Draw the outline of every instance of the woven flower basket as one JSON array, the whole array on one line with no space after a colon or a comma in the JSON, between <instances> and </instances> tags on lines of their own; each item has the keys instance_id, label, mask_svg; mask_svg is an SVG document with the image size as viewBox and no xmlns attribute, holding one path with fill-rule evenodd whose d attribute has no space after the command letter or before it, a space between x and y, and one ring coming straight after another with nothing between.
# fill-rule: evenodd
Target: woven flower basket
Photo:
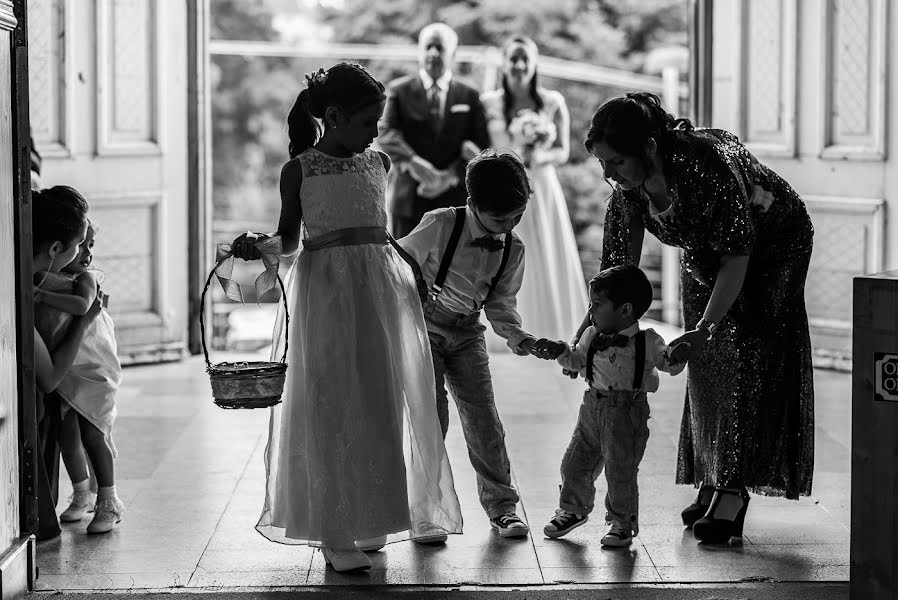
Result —
<instances>
[{"instance_id":1,"label":"woven flower basket","mask_svg":"<svg viewBox=\"0 0 898 600\"><path fill-rule=\"evenodd\" d=\"M206 370L209 375L214 401L217 406L227 409L250 409L271 407L281 402L286 372L287 340L289 329L289 318L285 288L282 279L278 277L285 314L284 354L279 362L258 361L240 362L223 362L211 365L205 339L205 297L214 274L225 258L222 258L209 274L201 296L200 317L201 340L205 358Z\"/></svg>"}]
</instances>

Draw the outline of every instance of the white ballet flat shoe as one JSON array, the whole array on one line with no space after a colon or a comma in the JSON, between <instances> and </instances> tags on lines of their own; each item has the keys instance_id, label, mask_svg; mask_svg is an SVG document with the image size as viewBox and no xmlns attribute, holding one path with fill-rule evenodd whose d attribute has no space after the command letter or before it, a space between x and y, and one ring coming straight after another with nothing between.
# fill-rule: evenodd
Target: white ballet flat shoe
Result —
<instances>
[{"instance_id":1,"label":"white ballet flat shoe","mask_svg":"<svg viewBox=\"0 0 898 600\"><path fill-rule=\"evenodd\" d=\"M370 569L372 565L371 561L365 553L360 550L338 550L327 548L322 548L322 552L325 562L331 566L335 571L342 572L366 569Z\"/></svg>"},{"instance_id":2,"label":"white ballet flat shoe","mask_svg":"<svg viewBox=\"0 0 898 600\"><path fill-rule=\"evenodd\" d=\"M357 549L363 552L375 552L380 550L386 545L387 537L385 536L380 536L367 539L355 541Z\"/></svg>"}]
</instances>

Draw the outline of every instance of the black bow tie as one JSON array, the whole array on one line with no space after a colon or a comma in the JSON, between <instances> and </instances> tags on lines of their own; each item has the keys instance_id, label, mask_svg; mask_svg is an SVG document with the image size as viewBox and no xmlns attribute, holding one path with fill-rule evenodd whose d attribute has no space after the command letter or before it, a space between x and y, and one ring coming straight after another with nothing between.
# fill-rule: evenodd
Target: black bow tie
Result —
<instances>
[{"instance_id":1,"label":"black bow tie","mask_svg":"<svg viewBox=\"0 0 898 600\"><path fill-rule=\"evenodd\" d=\"M481 236L483 237L472 239L471 245L482 248L492 252L495 251L502 250L504 246L504 241L490 236Z\"/></svg>"},{"instance_id":2,"label":"black bow tie","mask_svg":"<svg viewBox=\"0 0 898 600\"><path fill-rule=\"evenodd\" d=\"M613 346L618 347L622 347L628 344L630 337L622 334L605 334L599 333L592 339L591 346L595 347L596 351L603 351Z\"/></svg>"}]
</instances>

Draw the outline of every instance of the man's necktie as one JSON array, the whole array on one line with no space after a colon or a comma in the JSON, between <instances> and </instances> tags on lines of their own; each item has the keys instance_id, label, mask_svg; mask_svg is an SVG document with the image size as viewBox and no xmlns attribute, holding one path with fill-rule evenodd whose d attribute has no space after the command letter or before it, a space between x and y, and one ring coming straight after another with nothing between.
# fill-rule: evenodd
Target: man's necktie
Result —
<instances>
[{"instance_id":1,"label":"man's necktie","mask_svg":"<svg viewBox=\"0 0 898 600\"><path fill-rule=\"evenodd\" d=\"M435 134L438 133L442 126L442 116L440 97L440 90L437 84L435 82L428 91L428 113L430 124Z\"/></svg>"},{"instance_id":2,"label":"man's necktie","mask_svg":"<svg viewBox=\"0 0 898 600\"><path fill-rule=\"evenodd\" d=\"M504 241L490 236L481 236L483 237L476 238L471 241L472 246L483 248L492 252L502 250L504 246Z\"/></svg>"}]
</instances>

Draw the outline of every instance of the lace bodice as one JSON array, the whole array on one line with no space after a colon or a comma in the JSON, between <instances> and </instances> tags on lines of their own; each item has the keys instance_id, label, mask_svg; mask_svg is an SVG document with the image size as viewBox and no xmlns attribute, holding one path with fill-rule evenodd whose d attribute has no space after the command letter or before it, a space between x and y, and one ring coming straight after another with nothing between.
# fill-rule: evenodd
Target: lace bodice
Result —
<instances>
[{"instance_id":1,"label":"lace bodice","mask_svg":"<svg viewBox=\"0 0 898 600\"><path fill-rule=\"evenodd\" d=\"M508 130L504 112L504 92L501 88L482 94L481 99L486 115L488 129L493 147L498 148L508 148L519 152L523 144L513 139ZM545 105L539 110L548 120L554 122L558 111L564 103L564 98L559 91L540 88L539 93Z\"/></svg>"},{"instance_id":2,"label":"lace bodice","mask_svg":"<svg viewBox=\"0 0 898 600\"><path fill-rule=\"evenodd\" d=\"M313 238L337 229L375 226L386 227L387 222L385 202L386 174L381 157L377 151L370 149L351 158L334 158L313 148L308 148L297 157L301 162L303 179L300 195L306 237Z\"/></svg>"}]
</instances>

